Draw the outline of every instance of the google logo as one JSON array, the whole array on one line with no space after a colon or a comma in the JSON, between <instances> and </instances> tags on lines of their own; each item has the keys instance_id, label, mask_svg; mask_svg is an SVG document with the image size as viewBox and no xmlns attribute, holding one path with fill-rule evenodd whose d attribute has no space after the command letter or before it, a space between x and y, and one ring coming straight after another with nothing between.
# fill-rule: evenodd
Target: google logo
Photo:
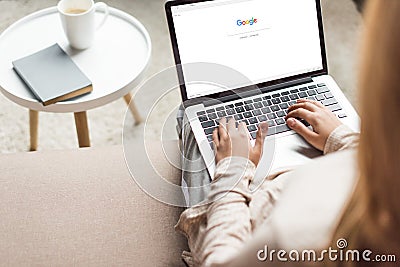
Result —
<instances>
[{"instance_id":1,"label":"google logo","mask_svg":"<svg viewBox=\"0 0 400 267\"><path fill-rule=\"evenodd\" d=\"M252 25L258 22L258 20L252 17L250 20L237 20L236 24L240 27L240 26L251 25Z\"/></svg>"}]
</instances>

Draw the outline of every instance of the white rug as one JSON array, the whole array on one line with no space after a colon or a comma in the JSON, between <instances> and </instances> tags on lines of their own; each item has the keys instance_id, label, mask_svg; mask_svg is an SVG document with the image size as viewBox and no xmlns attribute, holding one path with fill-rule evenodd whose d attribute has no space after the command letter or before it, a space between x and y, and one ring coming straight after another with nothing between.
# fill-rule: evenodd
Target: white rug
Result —
<instances>
[{"instance_id":1,"label":"white rug","mask_svg":"<svg viewBox=\"0 0 400 267\"><path fill-rule=\"evenodd\" d=\"M329 70L351 101L356 104L355 95L357 67L358 39L363 21L350 0L322 0L329 66ZM147 78L173 65L172 55L168 31L165 20L163 4L165 0L103 0L109 5L123 10L138 18L145 26L149 32L153 42L153 50L152 59L147 74ZM10 101L0 94L0 153L7 153L27 151L29 144L29 134L28 111ZM124 119L127 108L122 99L103 107L88 112L89 123L92 146L97 147L121 144ZM39 150L46 150L78 147L73 114L62 114L40 113L39 132ZM176 138L172 113L179 103L179 93L176 89L159 102L147 125L147 138L160 139L160 130L163 126L168 115L170 115L163 136L170 139ZM58 4L56 0L0 0L0 33L18 19L37 10ZM143 126L134 127L130 114L128 114L127 125L131 127L130 138L139 139L143 138ZM139 107L153 104L148 102L156 96L158 92L149 90L148 95L144 95L139 99L135 99Z\"/></svg>"}]
</instances>

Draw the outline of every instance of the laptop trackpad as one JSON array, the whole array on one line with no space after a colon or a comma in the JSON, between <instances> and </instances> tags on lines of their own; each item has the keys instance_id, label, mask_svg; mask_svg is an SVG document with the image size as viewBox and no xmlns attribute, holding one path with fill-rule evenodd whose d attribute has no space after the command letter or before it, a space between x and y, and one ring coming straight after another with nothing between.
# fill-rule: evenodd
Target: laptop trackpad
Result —
<instances>
[{"instance_id":1,"label":"laptop trackpad","mask_svg":"<svg viewBox=\"0 0 400 267\"><path fill-rule=\"evenodd\" d=\"M254 179L253 184L257 185L272 172L278 169L304 164L314 158L321 156L322 152L314 148L310 145L301 137L297 134L288 135L288 136L266 139L264 146L264 152L257 169Z\"/></svg>"}]
</instances>

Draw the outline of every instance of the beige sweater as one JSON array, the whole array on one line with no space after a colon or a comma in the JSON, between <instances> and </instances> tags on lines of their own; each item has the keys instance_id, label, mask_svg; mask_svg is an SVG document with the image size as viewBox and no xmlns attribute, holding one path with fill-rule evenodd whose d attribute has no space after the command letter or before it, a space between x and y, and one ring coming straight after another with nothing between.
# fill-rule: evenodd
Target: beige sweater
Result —
<instances>
[{"instance_id":1,"label":"beige sweater","mask_svg":"<svg viewBox=\"0 0 400 267\"><path fill-rule=\"evenodd\" d=\"M332 156L325 156L295 170L288 170L273 173L267 177L259 189L253 192L248 189L255 172L255 165L245 158L235 157L227 158L218 163L207 204L189 208L183 212L177 225L176 229L186 235L191 253L183 252L183 259L191 266L252 266L260 262L257 258L257 251L266 247L272 248L303 249L324 248L329 244L331 235L344 206L353 189L356 180L354 156L354 151L349 150L344 154L336 153ZM324 150L324 154L356 147L358 139L358 134L353 132L346 126L342 125L332 132L328 139ZM278 266L275 261L272 265Z\"/></svg>"}]
</instances>

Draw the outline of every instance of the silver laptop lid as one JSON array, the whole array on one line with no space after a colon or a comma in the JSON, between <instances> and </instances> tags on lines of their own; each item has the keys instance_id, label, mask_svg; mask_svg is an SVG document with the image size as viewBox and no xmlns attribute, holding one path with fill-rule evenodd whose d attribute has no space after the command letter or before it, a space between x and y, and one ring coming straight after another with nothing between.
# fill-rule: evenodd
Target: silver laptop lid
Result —
<instances>
[{"instance_id":1,"label":"silver laptop lid","mask_svg":"<svg viewBox=\"0 0 400 267\"><path fill-rule=\"evenodd\" d=\"M320 0L243 0L187 1L171 1L166 3L166 10L173 48L179 76L183 101L205 96L213 98L229 95L230 89L244 88L255 84L261 88L316 75L327 74L327 66L320 4ZM225 88L209 85L185 84L185 76L189 76L185 64L196 62L208 62L223 65L238 71L247 77L251 84L236 84L231 88Z\"/></svg>"}]
</instances>

